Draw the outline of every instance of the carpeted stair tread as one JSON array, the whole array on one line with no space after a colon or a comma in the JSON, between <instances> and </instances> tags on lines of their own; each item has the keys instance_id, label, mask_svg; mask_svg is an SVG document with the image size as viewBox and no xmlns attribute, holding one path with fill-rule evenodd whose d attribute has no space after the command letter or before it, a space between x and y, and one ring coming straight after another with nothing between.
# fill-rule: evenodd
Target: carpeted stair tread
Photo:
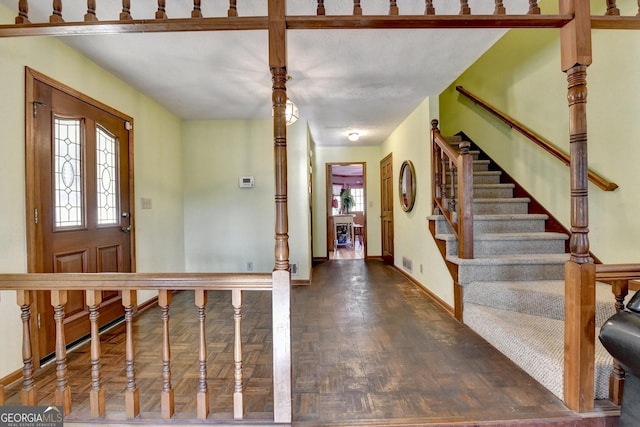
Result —
<instances>
[{"instance_id":1,"label":"carpeted stair tread","mask_svg":"<svg viewBox=\"0 0 640 427\"><path fill-rule=\"evenodd\" d=\"M559 320L564 320L564 292L565 284L563 280L539 280L537 281L517 281L513 282L501 281L484 282L480 281L467 284L464 289L464 304L471 303L506 310L519 312ZM600 326L616 312L610 286L600 282L596 282L596 326Z\"/></svg>"},{"instance_id":2,"label":"carpeted stair tread","mask_svg":"<svg viewBox=\"0 0 640 427\"><path fill-rule=\"evenodd\" d=\"M562 400L563 395L564 321L557 320L468 303L464 308L464 323L479 334L488 342L508 357L541 384ZM604 399L608 397L609 379L612 369L612 358L596 339L595 376L595 399Z\"/></svg>"},{"instance_id":3,"label":"carpeted stair tread","mask_svg":"<svg viewBox=\"0 0 640 427\"><path fill-rule=\"evenodd\" d=\"M509 265L528 264L564 264L569 258L569 254L565 253L561 253L559 254L519 254L497 255L478 257L471 259L463 259L453 255L447 256L447 260L461 266L470 265L498 265L505 264Z\"/></svg>"},{"instance_id":4,"label":"carpeted stair tread","mask_svg":"<svg viewBox=\"0 0 640 427\"><path fill-rule=\"evenodd\" d=\"M524 238L534 240L566 240L570 237L564 233L550 232L524 232L522 233L478 233L474 234L474 240L520 240ZM443 233L441 234L436 234L436 238L448 241L458 240L454 234Z\"/></svg>"}]
</instances>

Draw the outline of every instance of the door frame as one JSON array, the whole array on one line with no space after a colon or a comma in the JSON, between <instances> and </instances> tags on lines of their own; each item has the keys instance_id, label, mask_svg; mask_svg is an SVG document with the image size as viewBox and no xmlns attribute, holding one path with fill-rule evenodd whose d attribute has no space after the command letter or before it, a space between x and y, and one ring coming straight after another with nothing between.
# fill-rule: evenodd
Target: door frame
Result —
<instances>
[{"instance_id":1,"label":"door frame","mask_svg":"<svg viewBox=\"0 0 640 427\"><path fill-rule=\"evenodd\" d=\"M394 194L395 182L393 172L393 153L390 153L380 161L380 180L381 202L380 216L381 228L381 256L384 262L394 266L395 260L395 251L394 208ZM390 210L391 234L390 242L391 241L390 255L385 255L385 242L384 209L385 197L388 196L391 201ZM391 168L391 184L388 189L384 186L383 166L387 162ZM385 194L385 191L390 191L390 194Z\"/></svg>"},{"instance_id":2,"label":"door frame","mask_svg":"<svg viewBox=\"0 0 640 427\"><path fill-rule=\"evenodd\" d=\"M133 134L133 118L70 87L39 72L27 66L25 70L25 181L26 203L27 273L34 273L43 272L43 238L37 226L37 211L43 192L42 184L36 179L39 159L34 129L35 123L34 117L40 106L35 98L35 83L39 81L81 101L130 123L131 127L128 143L129 172L129 197L130 211L134 211L135 205L134 183ZM37 320L43 302L38 301L38 292L31 291L33 300L31 322L32 331L38 331ZM130 215L131 230L130 237L131 271L136 272L135 243L135 215ZM39 340L35 338L32 342L33 366L37 369L40 365L41 352L39 346Z\"/></svg>"},{"instance_id":3,"label":"door frame","mask_svg":"<svg viewBox=\"0 0 640 427\"><path fill-rule=\"evenodd\" d=\"M352 161L350 162L327 162L325 165L325 205L326 213L325 217L326 225L325 229L326 251L326 260L330 259L329 240L329 233L332 226L330 219L330 211L333 198L331 184L331 166L336 165L362 165L363 187L363 210L364 221L363 240L363 256L365 260L367 257L367 240L366 236L367 232L367 185L366 162L362 161Z\"/></svg>"}]
</instances>

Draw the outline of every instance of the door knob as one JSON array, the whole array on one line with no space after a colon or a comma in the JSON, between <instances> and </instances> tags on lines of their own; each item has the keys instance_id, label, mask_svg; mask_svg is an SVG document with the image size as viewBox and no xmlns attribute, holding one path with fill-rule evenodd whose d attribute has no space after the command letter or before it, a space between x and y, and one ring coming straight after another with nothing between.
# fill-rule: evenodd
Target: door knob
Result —
<instances>
[{"instance_id":1,"label":"door knob","mask_svg":"<svg viewBox=\"0 0 640 427\"><path fill-rule=\"evenodd\" d=\"M131 225L127 225L129 226L125 226L121 227L122 232L127 233L129 233L131 230Z\"/></svg>"}]
</instances>

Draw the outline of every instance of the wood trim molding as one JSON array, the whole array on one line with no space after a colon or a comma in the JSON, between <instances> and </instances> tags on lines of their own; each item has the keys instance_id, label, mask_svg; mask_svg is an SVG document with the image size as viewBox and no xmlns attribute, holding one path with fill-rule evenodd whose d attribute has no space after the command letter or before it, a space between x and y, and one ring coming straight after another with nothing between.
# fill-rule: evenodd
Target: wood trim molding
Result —
<instances>
[{"instance_id":1,"label":"wood trim molding","mask_svg":"<svg viewBox=\"0 0 640 427\"><path fill-rule=\"evenodd\" d=\"M416 286L436 303L440 307L448 313L455 318L455 312L454 307L451 306L415 279L415 278L396 266L395 265L392 267L405 277L409 281Z\"/></svg>"}]
</instances>

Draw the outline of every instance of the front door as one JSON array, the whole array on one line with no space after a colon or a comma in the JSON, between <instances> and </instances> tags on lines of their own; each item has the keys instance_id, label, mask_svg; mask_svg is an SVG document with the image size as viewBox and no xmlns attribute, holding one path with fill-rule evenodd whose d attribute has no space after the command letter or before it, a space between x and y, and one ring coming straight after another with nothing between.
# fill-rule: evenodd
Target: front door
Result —
<instances>
[{"instance_id":1,"label":"front door","mask_svg":"<svg viewBox=\"0 0 640 427\"><path fill-rule=\"evenodd\" d=\"M382 257L385 262L393 265L394 261L393 205L393 179L392 154L390 154L380 162L381 190L381 219L382 241Z\"/></svg>"},{"instance_id":2,"label":"front door","mask_svg":"<svg viewBox=\"0 0 640 427\"><path fill-rule=\"evenodd\" d=\"M72 91L30 70L27 75L33 76L27 98L33 107L27 109L30 114L31 130L27 138L27 186L29 210L34 216L29 220L30 238L30 271L61 273L132 272L131 243L129 137L130 121ZM69 292L65 313L65 337L68 344L90 334L90 325L84 291ZM39 292L37 296L38 324L39 329L38 354L41 360L55 351L55 326L49 292ZM124 316L118 291L104 291L98 324L103 325Z\"/></svg>"}]
</instances>

